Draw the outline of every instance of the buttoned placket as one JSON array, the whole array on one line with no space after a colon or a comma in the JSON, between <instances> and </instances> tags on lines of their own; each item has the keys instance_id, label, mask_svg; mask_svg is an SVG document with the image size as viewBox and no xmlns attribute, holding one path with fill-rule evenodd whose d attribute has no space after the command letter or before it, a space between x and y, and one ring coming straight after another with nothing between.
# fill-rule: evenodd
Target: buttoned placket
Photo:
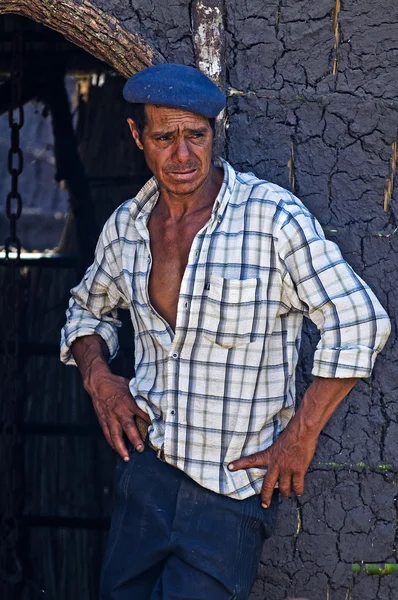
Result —
<instances>
[{"instance_id":1,"label":"buttoned placket","mask_svg":"<svg viewBox=\"0 0 398 600\"><path fill-rule=\"evenodd\" d=\"M167 406L167 418L165 422L164 453L167 458L172 441L171 437L173 430L169 425L176 422L177 417L180 424L186 424L183 417L186 413L188 407L181 405L182 399L178 397L180 367L180 359L183 349L182 333L188 329L191 316L191 308L185 299L187 292L191 270L199 261L204 265L206 264L212 235L222 222L223 216L219 213L220 203L216 199L210 219L195 236L191 246L187 264L181 284L177 310L176 328L167 365L167 385L168 389ZM203 289L198 289L198 283L194 281L192 292L194 296L203 293ZM178 434L178 429L174 428L174 435ZM177 453L178 451L178 439L177 441Z\"/></svg>"},{"instance_id":2,"label":"buttoned placket","mask_svg":"<svg viewBox=\"0 0 398 600\"><path fill-rule=\"evenodd\" d=\"M174 337L171 346L166 368L167 387L168 391L167 398L167 414L164 425L165 429L164 434L164 453L166 458L171 447L173 429L170 425L175 423L178 417L178 422L184 424L184 420L183 416L186 414L187 406L181 404L184 400L178 397L179 381L180 370L181 368L180 358L183 351L183 342L185 338L184 332L187 330L191 316L191 307L189 301L186 300L191 274L191 270L200 261L205 263L209 247L210 239L209 232L214 228L214 218L212 217L204 227L196 234L192 243L183 277L181 282L180 291L177 308L176 325ZM195 290L196 282L194 282L194 294Z\"/></svg>"}]
</instances>

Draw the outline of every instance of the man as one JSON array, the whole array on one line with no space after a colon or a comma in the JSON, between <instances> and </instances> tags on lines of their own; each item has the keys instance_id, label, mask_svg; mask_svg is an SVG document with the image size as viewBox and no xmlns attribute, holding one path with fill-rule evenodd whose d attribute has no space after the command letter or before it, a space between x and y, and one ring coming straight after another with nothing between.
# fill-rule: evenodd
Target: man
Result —
<instances>
[{"instance_id":1,"label":"man","mask_svg":"<svg viewBox=\"0 0 398 600\"><path fill-rule=\"evenodd\" d=\"M62 360L78 365L107 440L120 456L115 508L102 575L101 598L114 600L167 599L246 599L254 580L264 540L271 535L276 520L278 486L282 496L304 492L304 476L313 457L321 429L360 376L367 377L389 333L389 319L368 286L348 267L335 244L326 240L318 223L294 195L251 174L237 173L225 160L212 160L214 118L226 104L222 94L200 71L180 65L159 65L134 75L125 85L124 96L132 104L134 118L128 120L135 143L141 149L154 176L135 197L119 207L105 225L96 250L94 262L79 285L73 290L62 342ZM304 314L315 323L322 335L314 356L313 381L295 414L295 370ZM117 352L118 309L129 309L135 333L135 376L130 382L112 374L107 363Z\"/></svg>"}]
</instances>

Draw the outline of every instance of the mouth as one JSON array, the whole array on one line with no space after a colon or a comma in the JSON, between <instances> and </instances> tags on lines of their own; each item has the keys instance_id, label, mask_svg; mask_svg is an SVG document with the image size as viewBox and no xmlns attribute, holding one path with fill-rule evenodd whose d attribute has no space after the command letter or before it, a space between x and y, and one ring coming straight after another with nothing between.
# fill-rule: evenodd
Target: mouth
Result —
<instances>
[{"instance_id":1,"label":"mouth","mask_svg":"<svg viewBox=\"0 0 398 600\"><path fill-rule=\"evenodd\" d=\"M191 179L196 173L198 169L188 169L190 170L172 171L168 172L168 175L180 181L183 181Z\"/></svg>"}]
</instances>

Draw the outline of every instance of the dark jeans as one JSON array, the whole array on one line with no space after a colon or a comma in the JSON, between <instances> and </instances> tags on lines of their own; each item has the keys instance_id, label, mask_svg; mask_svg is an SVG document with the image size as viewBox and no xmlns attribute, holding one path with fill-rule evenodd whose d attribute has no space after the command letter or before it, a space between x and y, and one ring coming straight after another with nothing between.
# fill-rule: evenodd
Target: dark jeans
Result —
<instances>
[{"instance_id":1,"label":"dark jeans","mask_svg":"<svg viewBox=\"0 0 398 600\"><path fill-rule=\"evenodd\" d=\"M269 509L261 508L259 495L243 500L237 500L217 494L198 485L181 471L159 460L153 450L147 447L142 454L133 451L127 464L118 458L116 498L109 539L101 576L101 600L243 600L247 598L254 582L264 540L272 534L277 516L278 497L276 491Z\"/></svg>"}]
</instances>

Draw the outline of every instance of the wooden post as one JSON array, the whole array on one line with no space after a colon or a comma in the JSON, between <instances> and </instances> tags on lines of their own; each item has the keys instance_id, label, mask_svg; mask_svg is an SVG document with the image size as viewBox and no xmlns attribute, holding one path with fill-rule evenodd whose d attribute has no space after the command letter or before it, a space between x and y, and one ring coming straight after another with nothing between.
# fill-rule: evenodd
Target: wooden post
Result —
<instances>
[{"instance_id":1,"label":"wooden post","mask_svg":"<svg viewBox=\"0 0 398 600\"><path fill-rule=\"evenodd\" d=\"M225 71L226 73L224 56L225 48L224 21L224 4L223 0L194 0L192 4L191 11L193 38L196 64L199 69L214 81L214 82L221 90L225 92L226 82ZM225 110L217 117L216 130L215 153L223 153L225 142Z\"/></svg>"}]
</instances>

